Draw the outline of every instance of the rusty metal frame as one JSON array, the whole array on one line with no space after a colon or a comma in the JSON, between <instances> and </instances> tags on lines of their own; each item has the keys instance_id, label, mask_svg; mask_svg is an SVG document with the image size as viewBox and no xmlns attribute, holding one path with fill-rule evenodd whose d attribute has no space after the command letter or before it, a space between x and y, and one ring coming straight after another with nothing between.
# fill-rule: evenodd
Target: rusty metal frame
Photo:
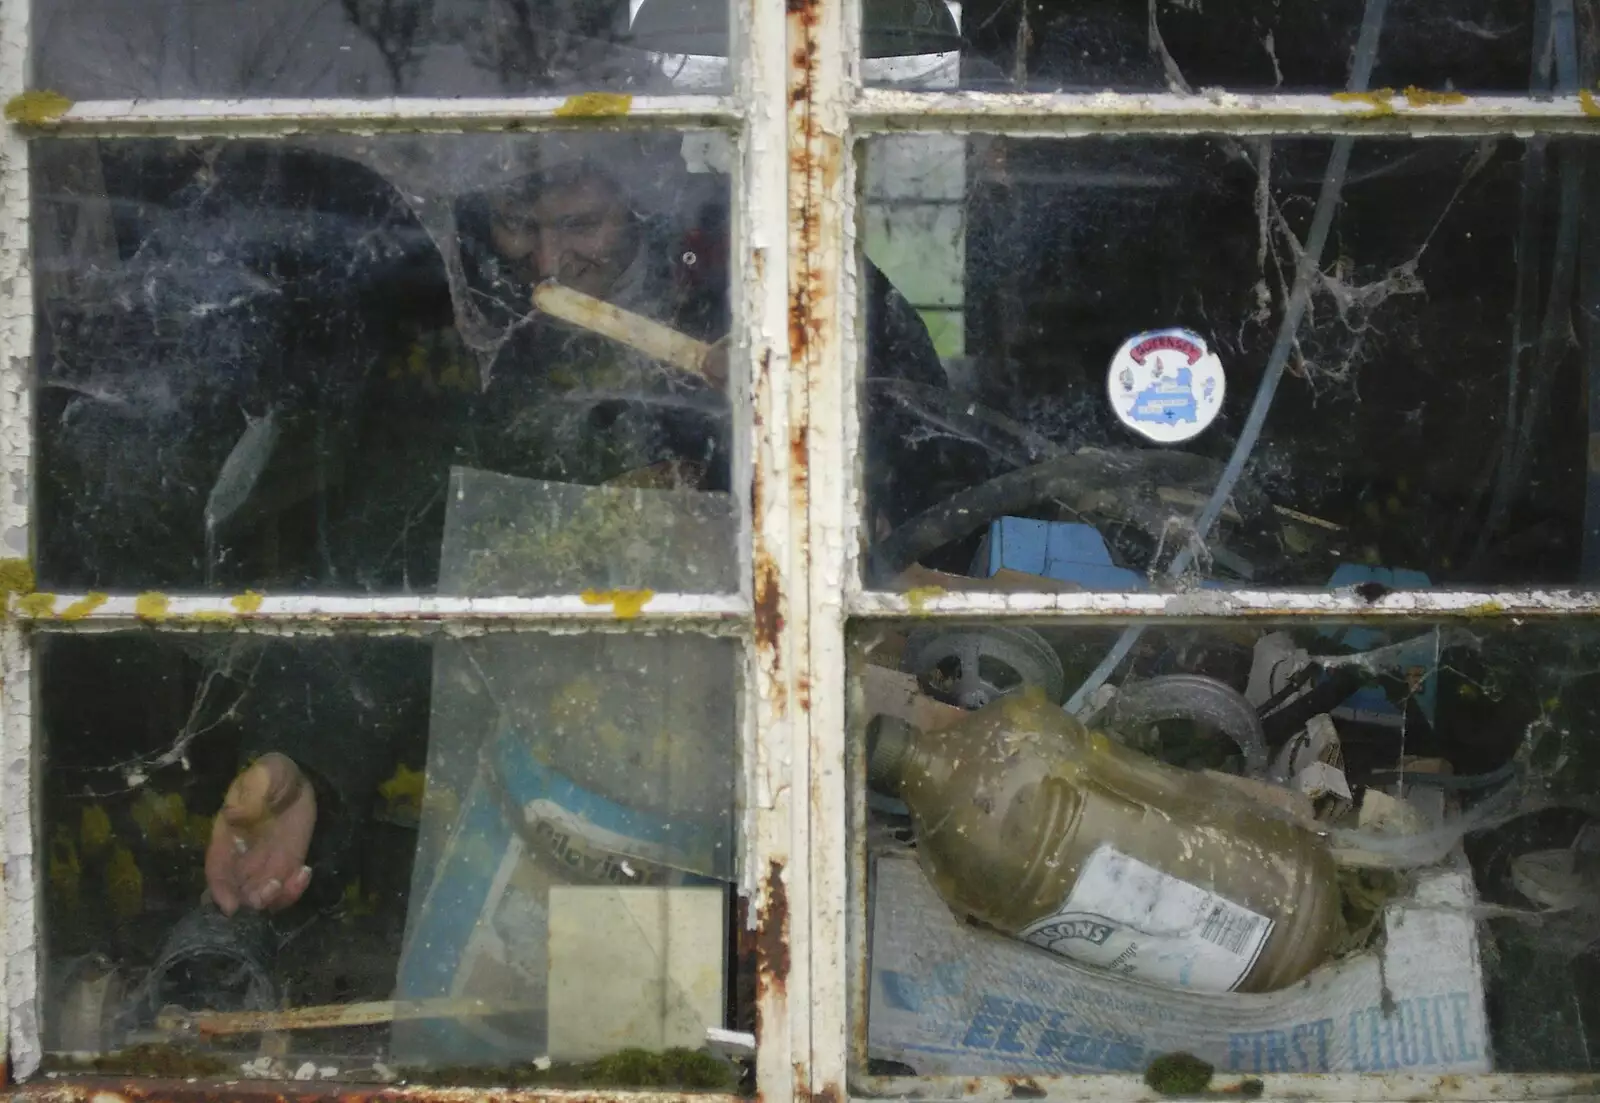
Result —
<instances>
[{"instance_id":1,"label":"rusty metal frame","mask_svg":"<svg viewBox=\"0 0 1600 1103\"><path fill-rule=\"evenodd\" d=\"M806 266L796 285L810 367L812 747L813 883L820 888L812 949L814 1046L809 1090L818 1098L1067 1099L1149 1100L1159 1098L1134 1077L880 1077L867 1074L867 876L863 747L847 736L850 684L844 664L849 622L905 618L1034 620L1107 626L1131 622L1203 620L1485 618L1504 622L1600 613L1600 592L1567 588L1371 591L1312 589L1087 593L894 592L865 590L861 583L861 429L857 399L863 357L857 343L857 197L852 183L858 139L880 133L972 133L1069 138L1109 135L1353 136L1415 138L1455 136L1600 135L1600 107L1593 93L1548 98L1374 93L1367 96L1197 94L988 94L860 88L858 5L854 0L790 0L795 71L805 73L807 143L795 145L793 172L808 188L796 202L797 256ZM1265 1077L1264 1098L1489 1100L1595 1097L1600 1085L1589 1076L1502 1075L1438 1077L1372 1074Z\"/></svg>"},{"instance_id":2,"label":"rusty metal frame","mask_svg":"<svg viewBox=\"0 0 1600 1103\"><path fill-rule=\"evenodd\" d=\"M98 101L73 104L56 119L0 129L0 290L5 292L0 357L0 558L8 558L0 633L0 812L4 825L4 1001L0 1003L0 1032L8 1038L10 1080L28 1080L41 1060L37 981L39 942L30 635L118 630L395 634L525 631L681 631L744 638L746 657L739 740L743 766L740 884L751 926L739 938L754 949L757 966L757 1086L762 1098L779 1103L801 1091L811 1050L809 1010L807 846L811 823L798 802L809 784L806 662L805 456L793 450L795 435L804 440L805 394L790 367L787 27L782 9L768 0L732 0L733 94L635 98L604 93L561 98L482 99ZM301 594L40 594L29 584L33 325L28 243L28 138L285 137L308 133L428 133L645 128L726 131L736 140L734 243L739 278L733 300L738 357L750 370L732 373L735 406L753 412L744 432L735 434L734 483L751 488L741 547L744 581L736 594L578 594L545 598L331 597ZM13 1094L53 1101L372 1100L467 1101L486 1097L472 1089L137 1081L89 1077L26 1083ZM29 0L12 0L0 8L0 95L7 99L27 89ZM653 1103L685 1098L671 1093L495 1091L505 1100L634 1100Z\"/></svg>"},{"instance_id":3,"label":"rusty metal frame","mask_svg":"<svg viewBox=\"0 0 1600 1103\"><path fill-rule=\"evenodd\" d=\"M464 621L513 623L530 626L575 627L612 622L741 623L749 618L750 603L743 595L593 591L583 594L542 597L452 597L428 595L379 595L368 597L246 593L223 596L187 594L29 593L14 600L13 617L33 627L57 632L90 631L131 627L268 627L282 631L298 626L411 625Z\"/></svg>"}]
</instances>

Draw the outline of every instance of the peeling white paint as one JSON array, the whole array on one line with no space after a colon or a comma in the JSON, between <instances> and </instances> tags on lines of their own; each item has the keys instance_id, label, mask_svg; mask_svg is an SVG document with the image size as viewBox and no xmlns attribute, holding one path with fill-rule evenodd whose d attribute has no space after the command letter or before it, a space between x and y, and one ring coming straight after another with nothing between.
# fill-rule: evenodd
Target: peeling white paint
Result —
<instances>
[{"instance_id":1,"label":"peeling white paint","mask_svg":"<svg viewBox=\"0 0 1600 1103\"><path fill-rule=\"evenodd\" d=\"M881 591L856 592L848 602L852 616L879 618L908 616L936 618L1128 618L1192 619L1242 617L1399 618L1438 617L1489 617L1503 619L1600 614L1600 592L1574 589L1394 590L1370 600L1353 589L1237 590L1150 592L983 593L974 591L908 595Z\"/></svg>"},{"instance_id":2,"label":"peeling white paint","mask_svg":"<svg viewBox=\"0 0 1600 1103\"><path fill-rule=\"evenodd\" d=\"M6 1031L11 1074L19 1080L34 1074L41 1058L38 998L39 908L34 857L36 832L33 786L32 680L29 648L22 627L10 622L0 625L0 816L3 820L4 857L3 936L4 1001L0 1005L0 1027ZM33 309L28 228L29 186L27 143L8 125L0 136L0 468L12 493L0 496L0 540L6 556L24 558L29 555L29 507L32 453L31 412ZM8 99L24 89L30 4L11 2L0 11L0 98Z\"/></svg>"},{"instance_id":3,"label":"peeling white paint","mask_svg":"<svg viewBox=\"0 0 1600 1103\"><path fill-rule=\"evenodd\" d=\"M623 113L586 115L574 110L569 97L316 99L304 98L177 100L103 100L78 102L59 118L39 129L52 134L78 137L169 136L283 136L322 132L371 134L383 132L440 133L556 129L612 129L654 127L702 128L737 125L743 112L737 100L713 95L633 96Z\"/></svg>"},{"instance_id":4,"label":"peeling white paint","mask_svg":"<svg viewBox=\"0 0 1600 1103\"><path fill-rule=\"evenodd\" d=\"M1167 93L993 93L947 92L922 94L884 88L868 88L850 106L854 125L862 132L918 130L1073 136L1138 133L1167 135L1230 134L1238 136L1276 134L1326 134L1440 136L1487 136L1537 132L1547 134L1600 134L1600 116L1589 113L1579 96L1557 96L1547 99L1501 95L1464 97L1462 103L1410 105L1402 92L1379 98L1382 103L1335 98L1325 94L1218 95Z\"/></svg>"},{"instance_id":5,"label":"peeling white paint","mask_svg":"<svg viewBox=\"0 0 1600 1103\"><path fill-rule=\"evenodd\" d=\"M650 596L635 615L619 617L609 594L568 595L545 597L457 597L426 595L329 596L284 594L260 596L241 609L233 595L165 595L165 609L160 618L140 617L138 594L113 595L80 616L64 620L58 615L76 603L89 604L89 594L55 594L51 614L17 611L17 618L65 631L144 624L148 626L192 627L194 623L222 626L306 624L325 627L337 624L478 620L509 621L528 626L618 622L622 625L657 626L659 622L745 622L751 613L748 599L738 594L655 593Z\"/></svg>"}]
</instances>

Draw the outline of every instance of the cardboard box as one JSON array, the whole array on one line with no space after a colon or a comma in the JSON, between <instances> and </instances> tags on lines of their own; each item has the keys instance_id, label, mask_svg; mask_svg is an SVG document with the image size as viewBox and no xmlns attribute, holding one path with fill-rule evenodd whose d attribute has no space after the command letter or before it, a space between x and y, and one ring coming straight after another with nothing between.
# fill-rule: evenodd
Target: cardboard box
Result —
<instances>
[{"instance_id":1,"label":"cardboard box","mask_svg":"<svg viewBox=\"0 0 1600 1103\"><path fill-rule=\"evenodd\" d=\"M1328 964L1291 988L1265 994L1198 994L1125 980L957 920L907 853L889 853L874 861L868 1054L910 1066L918 1075L1051 1074L1138 1072L1160 1054L1182 1051L1198 1055L1222 1071L1249 1074L1341 1072L1482 1073L1491 1069L1472 877L1464 865L1424 873L1411 897L1389 905L1384 947Z\"/></svg>"}]
</instances>

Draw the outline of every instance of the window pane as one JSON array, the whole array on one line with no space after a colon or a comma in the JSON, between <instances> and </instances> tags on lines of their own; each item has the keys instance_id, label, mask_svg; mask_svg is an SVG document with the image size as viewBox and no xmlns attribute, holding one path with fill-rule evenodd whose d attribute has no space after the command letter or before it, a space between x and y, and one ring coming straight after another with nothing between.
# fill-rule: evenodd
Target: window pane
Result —
<instances>
[{"instance_id":1,"label":"window pane","mask_svg":"<svg viewBox=\"0 0 1600 1103\"><path fill-rule=\"evenodd\" d=\"M1597 358L1596 147L1583 141L1460 140L1355 142L1298 328L1260 434L1209 538L1194 540L1196 521L1220 482L1267 376L1336 143L1326 139L1011 140L930 135L885 137L869 143L863 200L866 273L865 488L875 585L964 587L1005 571L1005 584L1035 588L1139 589L1180 575L1206 584L1423 586L1451 583L1570 583L1600 576L1600 456L1593 451ZM936 333L942 388L888 378L909 364L903 334L887 328L894 283Z\"/></svg>"},{"instance_id":2,"label":"window pane","mask_svg":"<svg viewBox=\"0 0 1600 1103\"><path fill-rule=\"evenodd\" d=\"M727 87L727 5L691 0L324 0L35 0L33 18L35 83L77 99L252 97L504 96L603 90L649 94L719 91Z\"/></svg>"},{"instance_id":3,"label":"window pane","mask_svg":"<svg viewBox=\"0 0 1600 1103\"><path fill-rule=\"evenodd\" d=\"M878 1075L1151 1073L1175 1095L1202 1091L1169 1056L1181 1050L1216 1070L1215 1090L1264 1073L1592 1071L1599 1033L1600 761L1589 736L1600 701L1599 636L1590 625L1501 623L1151 626L1079 723L1060 706L1111 646L1121 627L923 623L859 626L854 633L852 746L865 777L864 875L870 961L855 974L868 988L867 1072Z\"/></svg>"},{"instance_id":4,"label":"window pane","mask_svg":"<svg viewBox=\"0 0 1600 1103\"><path fill-rule=\"evenodd\" d=\"M35 147L40 577L52 589L175 588L550 594L598 586L708 592L736 589L736 502L730 486L731 413L724 390L729 322L727 142L718 134L593 136L313 139L288 143L127 141L42 143ZM602 337L593 299L624 310Z\"/></svg>"},{"instance_id":5,"label":"window pane","mask_svg":"<svg viewBox=\"0 0 1600 1103\"><path fill-rule=\"evenodd\" d=\"M159 1073L147 1045L179 1044L198 1073L291 1075L310 1062L315 1078L382 1079L429 1067L429 1079L471 1079L478 1068L539 1082L733 1089L742 1071L707 1048L707 1028L752 1029L751 977L731 940L742 906L734 897L737 641L681 635L501 635L456 641L123 636L41 638L43 835L48 844L46 1042L58 1065L119 1052L106 1067ZM358 1024L297 1028L295 1018L262 1022L219 1013L307 1009Z\"/></svg>"},{"instance_id":6,"label":"window pane","mask_svg":"<svg viewBox=\"0 0 1600 1103\"><path fill-rule=\"evenodd\" d=\"M925 89L959 84L971 90L1068 92L1198 90L1221 87L1248 92L1334 92L1345 88L1367 5L1359 0L1293 6L1262 0L1218 5L1191 0L1101 0L1091 3L1017 3L1010 0L861 0L865 80L871 84L916 84ZM1559 75L1549 66L1535 74L1533 59L1542 54L1574 74L1597 15L1592 0L1578 0L1574 5L1521 3L1516 0L1416 0L1388 5L1381 18L1370 88L1404 92L1522 92L1550 88ZM1536 36L1555 47L1549 52L1532 48Z\"/></svg>"}]
</instances>

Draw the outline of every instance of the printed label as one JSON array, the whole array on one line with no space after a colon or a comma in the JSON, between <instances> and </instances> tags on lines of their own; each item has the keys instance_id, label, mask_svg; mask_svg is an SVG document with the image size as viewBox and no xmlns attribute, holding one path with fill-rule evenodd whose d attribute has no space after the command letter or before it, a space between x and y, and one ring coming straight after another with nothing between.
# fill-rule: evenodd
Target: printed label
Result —
<instances>
[{"instance_id":1,"label":"printed label","mask_svg":"<svg viewBox=\"0 0 1600 1103\"><path fill-rule=\"evenodd\" d=\"M1252 969L1275 924L1268 918L1103 845L1091 854L1060 911L1022 930L1022 939L1048 950L1118 974L1154 983L1205 991L1232 991Z\"/></svg>"},{"instance_id":2,"label":"printed label","mask_svg":"<svg viewBox=\"0 0 1600 1103\"><path fill-rule=\"evenodd\" d=\"M1107 383L1113 412L1124 425L1152 441L1165 444L1180 443L1195 438L1214 421L1220 411L1225 391L1225 377L1220 359L1209 350L1203 338L1189 330L1173 329L1138 334L1128 339L1113 357Z\"/></svg>"}]
</instances>

